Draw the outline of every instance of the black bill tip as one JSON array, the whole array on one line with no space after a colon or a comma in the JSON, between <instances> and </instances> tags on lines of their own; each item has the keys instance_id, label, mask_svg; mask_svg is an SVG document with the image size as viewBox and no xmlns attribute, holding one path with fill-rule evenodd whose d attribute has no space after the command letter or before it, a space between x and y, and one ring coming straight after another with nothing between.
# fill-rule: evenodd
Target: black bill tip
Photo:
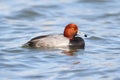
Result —
<instances>
[{"instance_id":1,"label":"black bill tip","mask_svg":"<svg viewBox=\"0 0 120 80\"><path fill-rule=\"evenodd\" d=\"M84 36L87 37L86 33Z\"/></svg>"}]
</instances>

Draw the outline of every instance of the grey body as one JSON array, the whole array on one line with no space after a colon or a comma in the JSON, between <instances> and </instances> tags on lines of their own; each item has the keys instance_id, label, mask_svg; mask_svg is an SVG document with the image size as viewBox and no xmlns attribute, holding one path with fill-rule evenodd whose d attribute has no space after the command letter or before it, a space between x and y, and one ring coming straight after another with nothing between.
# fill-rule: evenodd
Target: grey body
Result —
<instances>
[{"instance_id":1,"label":"grey body","mask_svg":"<svg viewBox=\"0 0 120 80\"><path fill-rule=\"evenodd\" d=\"M74 37L74 39L70 40L62 35L63 34L59 34L57 35L50 35L40 36L33 38L24 45L26 46L39 48L38 47L48 48L47 47L49 48L52 47L71 47L84 48L85 44L83 39L80 37Z\"/></svg>"}]
</instances>

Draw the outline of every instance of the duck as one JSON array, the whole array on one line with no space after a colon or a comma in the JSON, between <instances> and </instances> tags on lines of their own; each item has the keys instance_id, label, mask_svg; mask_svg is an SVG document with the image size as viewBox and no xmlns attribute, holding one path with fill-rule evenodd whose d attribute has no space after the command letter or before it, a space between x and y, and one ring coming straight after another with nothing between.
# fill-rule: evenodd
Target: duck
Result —
<instances>
[{"instance_id":1,"label":"duck","mask_svg":"<svg viewBox=\"0 0 120 80\"><path fill-rule=\"evenodd\" d=\"M79 32L78 27L76 24L72 23L71 23L67 25L66 26L63 33L62 34L44 35L35 37L30 40L26 43L23 45L25 46L33 48L57 48L58 46L58 48L62 47L79 48L84 49L85 47L85 43L84 39L79 35L82 33ZM88 35L84 34L85 37L88 37L86 36Z\"/></svg>"}]
</instances>

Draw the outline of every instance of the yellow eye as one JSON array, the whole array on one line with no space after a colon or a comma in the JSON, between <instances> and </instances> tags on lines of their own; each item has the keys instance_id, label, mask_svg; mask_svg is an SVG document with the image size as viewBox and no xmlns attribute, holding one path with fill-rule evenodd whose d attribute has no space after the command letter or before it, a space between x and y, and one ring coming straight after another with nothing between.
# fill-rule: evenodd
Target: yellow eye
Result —
<instances>
[{"instance_id":1,"label":"yellow eye","mask_svg":"<svg viewBox=\"0 0 120 80\"><path fill-rule=\"evenodd\" d=\"M72 27L70 28L74 30L74 28Z\"/></svg>"}]
</instances>

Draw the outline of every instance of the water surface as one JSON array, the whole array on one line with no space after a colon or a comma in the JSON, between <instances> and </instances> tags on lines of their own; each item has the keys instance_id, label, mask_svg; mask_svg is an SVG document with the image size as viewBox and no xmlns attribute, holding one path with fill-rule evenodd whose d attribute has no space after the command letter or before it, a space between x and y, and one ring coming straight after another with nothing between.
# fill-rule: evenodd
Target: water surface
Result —
<instances>
[{"instance_id":1,"label":"water surface","mask_svg":"<svg viewBox=\"0 0 120 80\"><path fill-rule=\"evenodd\" d=\"M120 1L118 0L61 0L60 1L52 0L0 0L0 35L1 33L0 40L0 80L120 80L120 75L119 77L120 71ZM53 34L62 33L64 28L68 23L76 23L79 27L80 31L84 32L84 33L88 34L88 37L84 39L86 43L86 46L84 50L79 49L70 51L67 49L34 49L22 48L21 46L26 42L32 38L36 36L47 34Z\"/></svg>"}]
</instances>

